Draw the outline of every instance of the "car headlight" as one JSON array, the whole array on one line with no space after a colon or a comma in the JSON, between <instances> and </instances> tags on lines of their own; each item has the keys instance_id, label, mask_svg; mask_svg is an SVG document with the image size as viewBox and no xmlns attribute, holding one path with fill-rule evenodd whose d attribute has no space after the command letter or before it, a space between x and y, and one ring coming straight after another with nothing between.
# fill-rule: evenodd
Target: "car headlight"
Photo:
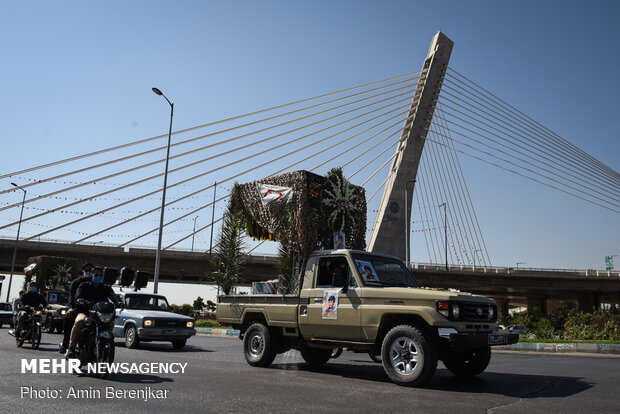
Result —
<instances>
[{"instance_id":1,"label":"car headlight","mask_svg":"<svg viewBox=\"0 0 620 414\"><path fill-rule=\"evenodd\" d=\"M494 307L491 305L489 305L488 312L488 319L491 321L493 321L495 316L494 311Z\"/></svg>"},{"instance_id":2,"label":"car headlight","mask_svg":"<svg viewBox=\"0 0 620 414\"><path fill-rule=\"evenodd\" d=\"M458 303L454 303L449 301L436 301L436 307L438 312L448 319L452 320L459 319L460 315L460 307Z\"/></svg>"},{"instance_id":3,"label":"car headlight","mask_svg":"<svg viewBox=\"0 0 620 414\"><path fill-rule=\"evenodd\" d=\"M193 321L189 321L186 323L186 327L188 328L192 328L194 327L194 323Z\"/></svg>"},{"instance_id":4,"label":"car headlight","mask_svg":"<svg viewBox=\"0 0 620 414\"><path fill-rule=\"evenodd\" d=\"M42 310L37 310L36 312L35 310L35 315L38 316L40 316L42 312L40 311Z\"/></svg>"},{"instance_id":5,"label":"car headlight","mask_svg":"<svg viewBox=\"0 0 620 414\"><path fill-rule=\"evenodd\" d=\"M153 326L153 322L155 322L151 319L145 319L143 323L145 327L149 327Z\"/></svg>"}]
</instances>

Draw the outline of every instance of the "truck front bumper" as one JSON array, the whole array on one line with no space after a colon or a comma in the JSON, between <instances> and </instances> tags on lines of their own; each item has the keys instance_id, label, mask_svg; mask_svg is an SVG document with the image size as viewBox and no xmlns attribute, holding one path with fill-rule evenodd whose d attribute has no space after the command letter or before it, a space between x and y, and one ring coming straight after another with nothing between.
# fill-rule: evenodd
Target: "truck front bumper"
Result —
<instances>
[{"instance_id":1,"label":"truck front bumper","mask_svg":"<svg viewBox=\"0 0 620 414\"><path fill-rule=\"evenodd\" d=\"M517 343L519 339L519 333L450 333L447 338L454 349L470 349L481 348L489 346L506 345Z\"/></svg>"}]
</instances>

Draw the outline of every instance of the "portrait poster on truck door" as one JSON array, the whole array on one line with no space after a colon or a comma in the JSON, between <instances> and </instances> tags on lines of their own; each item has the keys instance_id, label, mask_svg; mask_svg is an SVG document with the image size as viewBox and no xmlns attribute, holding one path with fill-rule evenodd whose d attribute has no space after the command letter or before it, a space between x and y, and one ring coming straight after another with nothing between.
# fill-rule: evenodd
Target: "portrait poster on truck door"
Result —
<instances>
[{"instance_id":1,"label":"portrait poster on truck door","mask_svg":"<svg viewBox=\"0 0 620 414\"><path fill-rule=\"evenodd\" d=\"M338 296L339 290L325 290L324 292L322 306L322 319L337 319Z\"/></svg>"}]
</instances>

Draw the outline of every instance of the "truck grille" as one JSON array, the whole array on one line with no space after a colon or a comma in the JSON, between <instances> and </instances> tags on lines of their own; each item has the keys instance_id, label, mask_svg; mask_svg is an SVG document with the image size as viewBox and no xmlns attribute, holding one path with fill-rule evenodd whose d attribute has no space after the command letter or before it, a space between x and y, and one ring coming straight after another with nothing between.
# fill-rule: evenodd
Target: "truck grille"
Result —
<instances>
[{"instance_id":1,"label":"truck grille","mask_svg":"<svg viewBox=\"0 0 620 414\"><path fill-rule=\"evenodd\" d=\"M154 322L154 327L163 328L185 328L186 326L187 321L181 320L159 319L155 319Z\"/></svg>"},{"instance_id":2,"label":"truck grille","mask_svg":"<svg viewBox=\"0 0 620 414\"><path fill-rule=\"evenodd\" d=\"M473 304L461 303L461 319L468 321L485 321L483 322L495 321L497 316L496 308L493 305L493 316L491 320L489 320L489 304Z\"/></svg>"}]
</instances>

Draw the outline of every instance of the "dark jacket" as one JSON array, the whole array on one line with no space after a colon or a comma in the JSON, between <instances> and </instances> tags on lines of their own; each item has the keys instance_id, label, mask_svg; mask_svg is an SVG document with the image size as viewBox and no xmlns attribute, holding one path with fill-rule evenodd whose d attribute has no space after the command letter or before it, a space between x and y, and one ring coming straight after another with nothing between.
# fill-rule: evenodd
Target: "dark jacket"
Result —
<instances>
[{"instance_id":1,"label":"dark jacket","mask_svg":"<svg viewBox=\"0 0 620 414\"><path fill-rule=\"evenodd\" d=\"M48 304L46 300L42 295L37 292L29 291L21 295L20 300L21 298L21 306L31 306L33 307L39 305L47 306Z\"/></svg>"},{"instance_id":2,"label":"dark jacket","mask_svg":"<svg viewBox=\"0 0 620 414\"><path fill-rule=\"evenodd\" d=\"M115 303L117 302L116 296L113 290L108 286L103 283L95 284L91 281L87 281L82 283L78 286L76 294L74 299L84 299L90 301L92 305L98 302L105 301L109 300ZM85 310L84 308L79 310Z\"/></svg>"},{"instance_id":3,"label":"dark jacket","mask_svg":"<svg viewBox=\"0 0 620 414\"><path fill-rule=\"evenodd\" d=\"M84 282L87 282L91 280L91 278L87 276L82 276L72 281L70 288L69 304L71 308L75 308L76 305L75 302L77 290L80 284Z\"/></svg>"}]
</instances>

